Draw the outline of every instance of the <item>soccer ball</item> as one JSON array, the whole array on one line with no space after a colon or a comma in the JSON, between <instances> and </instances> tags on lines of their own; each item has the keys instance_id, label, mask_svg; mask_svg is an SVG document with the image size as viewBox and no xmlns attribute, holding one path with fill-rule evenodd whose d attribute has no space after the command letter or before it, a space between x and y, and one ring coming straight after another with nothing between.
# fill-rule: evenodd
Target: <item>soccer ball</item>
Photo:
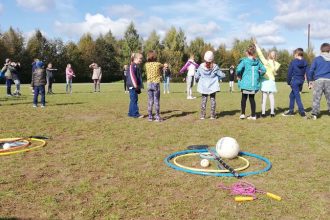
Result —
<instances>
[{"instance_id":1,"label":"soccer ball","mask_svg":"<svg viewBox=\"0 0 330 220\"><path fill-rule=\"evenodd\" d=\"M11 147L10 143L4 143L2 147L5 151L6 150L10 148Z\"/></svg>"},{"instance_id":2,"label":"soccer ball","mask_svg":"<svg viewBox=\"0 0 330 220\"><path fill-rule=\"evenodd\" d=\"M229 137L223 137L217 142L216 147L216 151L220 157L228 159L231 159L236 158L240 150L238 142L233 138Z\"/></svg>"},{"instance_id":3,"label":"soccer ball","mask_svg":"<svg viewBox=\"0 0 330 220\"><path fill-rule=\"evenodd\" d=\"M200 165L204 168L208 167L210 164L209 160L205 159L202 159L200 163Z\"/></svg>"}]
</instances>

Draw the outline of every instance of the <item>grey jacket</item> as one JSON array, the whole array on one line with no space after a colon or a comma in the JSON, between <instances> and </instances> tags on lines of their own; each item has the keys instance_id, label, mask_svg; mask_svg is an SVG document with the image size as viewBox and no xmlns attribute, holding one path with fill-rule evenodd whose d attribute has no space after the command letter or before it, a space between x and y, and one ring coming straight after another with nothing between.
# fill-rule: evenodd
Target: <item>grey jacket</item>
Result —
<instances>
[{"instance_id":1,"label":"grey jacket","mask_svg":"<svg viewBox=\"0 0 330 220\"><path fill-rule=\"evenodd\" d=\"M36 86L40 86L48 84L47 83L45 70L41 68L37 68L33 73L32 76L32 80L31 85L32 87Z\"/></svg>"}]
</instances>

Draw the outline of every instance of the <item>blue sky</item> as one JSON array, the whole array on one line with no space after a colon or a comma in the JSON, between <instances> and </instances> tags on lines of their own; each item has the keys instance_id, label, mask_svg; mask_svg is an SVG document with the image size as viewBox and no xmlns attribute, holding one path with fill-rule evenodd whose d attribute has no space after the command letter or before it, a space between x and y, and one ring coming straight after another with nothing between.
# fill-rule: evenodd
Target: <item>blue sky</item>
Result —
<instances>
[{"instance_id":1,"label":"blue sky","mask_svg":"<svg viewBox=\"0 0 330 220\"><path fill-rule=\"evenodd\" d=\"M49 38L61 38L66 41L70 40L77 41L83 33L91 32L93 36L97 36L101 33L105 33L110 29L117 38L121 38L128 24L133 20L140 35L146 39L152 30L156 30L162 38L171 26L180 27L185 31L188 42L197 37L202 37L216 47L223 42L230 48L234 38L245 39L255 36L262 47L270 47L274 46L291 50L297 47L307 48L307 26L309 22L312 28L311 35L311 41L317 52L321 42L329 42L330 37L329 24L330 5L327 1L315 0L225 0L214 0L166 1L162 0L158 1L145 0L135 1L113 0L8 0L0 0L0 31L5 31L11 26L20 30L27 37L31 36L37 28Z\"/></svg>"}]
</instances>

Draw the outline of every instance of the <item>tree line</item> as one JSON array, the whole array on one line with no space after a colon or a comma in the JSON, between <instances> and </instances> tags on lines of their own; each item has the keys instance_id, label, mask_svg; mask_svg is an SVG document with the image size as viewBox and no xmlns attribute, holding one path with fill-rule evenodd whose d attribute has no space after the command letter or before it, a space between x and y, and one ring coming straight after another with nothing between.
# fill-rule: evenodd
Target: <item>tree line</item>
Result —
<instances>
[{"instance_id":1,"label":"tree line","mask_svg":"<svg viewBox=\"0 0 330 220\"><path fill-rule=\"evenodd\" d=\"M10 27L6 32L0 32L1 36L0 41L0 59L3 63L7 57L21 63L21 82L28 83L31 79L31 65L34 59L38 58L42 60L46 63L51 62L58 71L55 77L56 82L65 82L65 68L68 63L72 64L74 70L77 76L75 82L90 82L92 71L88 68L89 64L96 62L102 67L103 77L102 82L108 82L120 80L122 78L123 66L129 63L131 53L139 51L143 53L145 58L146 53L151 50L157 51L159 61L170 65L173 75L173 80L181 80L183 76L178 73L191 54L195 54L195 59L197 63L203 62L203 56L206 50L210 50L214 51L215 57L215 62L222 68L228 68L232 65L237 65L240 59L245 56L245 51L248 45L251 44L251 39L241 40L235 39L230 50L225 44L221 44L218 48L214 48L210 43L205 42L203 38L199 37L193 40L188 45L183 29L172 27L167 30L164 39L160 38L156 31L152 31L146 40L143 40L136 29L132 21L127 28L122 39L115 38L110 30L105 34L100 34L95 40L90 33L83 34L77 43L71 41L65 43L61 38L49 39L44 36L40 30L36 30L33 36L26 41L21 31ZM287 72L290 61L293 59L292 52L285 49L279 50L275 47L267 50L263 50L265 57L269 50L273 50L277 51L277 59L281 66L278 72L277 81L282 81L286 79ZM306 54L306 59L310 63L314 56L312 47Z\"/></svg>"}]
</instances>

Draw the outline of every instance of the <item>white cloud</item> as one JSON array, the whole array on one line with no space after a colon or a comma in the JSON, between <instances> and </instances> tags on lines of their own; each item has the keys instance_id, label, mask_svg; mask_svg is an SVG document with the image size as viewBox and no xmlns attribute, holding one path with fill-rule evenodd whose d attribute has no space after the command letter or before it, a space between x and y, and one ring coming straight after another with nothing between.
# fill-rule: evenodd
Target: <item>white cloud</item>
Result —
<instances>
[{"instance_id":1,"label":"white cloud","mask_svg":"<svg viewBox=\"0 0 330 220\"><path fill-rule=\"evenodd\" d=\"M265 36L258 38L258 43L260 43L262 45L268 45L273 46L281 44L285 44L286 42L286 40L281 36Z\"/></svg>"},{"instance_id":2,"label":"white cloud","mask_svg":"<svg viewBox=\"0 0 330 220\"><path fill-rule=\"evenodd\" d=\"M94 15L87 13L83 22L73 23L64 23L57 21L55 23L55 27L56 31L70 38L74 38L79 37L86 33L91 33L94 37L100 34L104 34L111 30L112 34L117 37L123 37L125 31L131 20L126 19L122 19L114 20L101 14L96 14Z\"/></svg>"},{"instance_id":3,"label":"white cloud","mask_svg":"<svg viewBox=\"0 0 330 220\"><path fill-rule=\"evenodd\" d=\"M265 21L264 23L260 24L252 24L248 25L248 30L247 30L250 35L257 37L263 37L276 34L278 33L279 27L278 25L271 21Z\"/></svg>"},{"instance_id":4,"label":"white cloud","mask_svg":"<svg viewBox=\"0 0 330 220\"><path fill-rule=\"evenodd\" d=\"M118 16L124 18L131 18L138 17L143 15L143 13L135 8L131 5L125 4L121 4L123 5L112 5L107 8L107 12L108 12L110 16Z\"/></svg>"},{"instance_id":5,"label":"white cloud","mask_svg":"<svg viewBox=\"0 0 330 220\"><path fill-rule=\"evenodd\" d=\"M280 13L274 18L274 22L282 25L291 30L298 30L303 29L307 30L308 24L311 24L311 37L319 39L325 39L330 37L329 24L329 17L330 11L328 1L314 0L315 1L303 0L295 0L291 1L279 0L277 2L277 11Z\"/></svg>"},{"instance_id":6,"label":"white cloud","mask_svg":"<svg viewBox=\"0 0 330 220\"><path fill-rule=\"evenodd\" d=\"M43 12L48 10L54 7L55 5L55 0L16 0L18 6L35 11L39 12Z\"/></svg>"}]
</instances>

